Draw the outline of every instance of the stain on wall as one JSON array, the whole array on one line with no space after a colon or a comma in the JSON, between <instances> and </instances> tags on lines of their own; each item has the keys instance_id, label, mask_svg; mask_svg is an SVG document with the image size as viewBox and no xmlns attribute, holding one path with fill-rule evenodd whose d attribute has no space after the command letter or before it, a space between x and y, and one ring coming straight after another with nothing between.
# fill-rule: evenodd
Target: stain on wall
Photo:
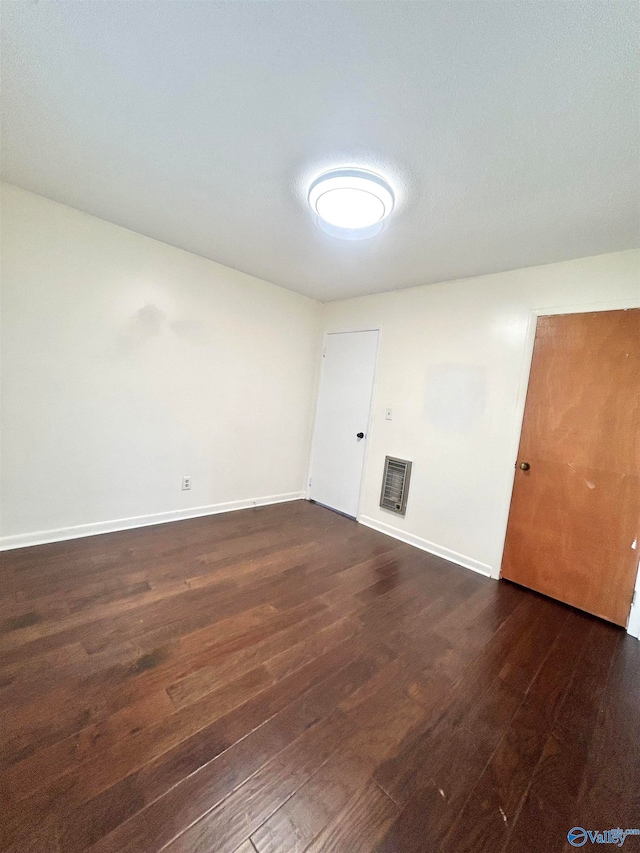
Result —
<instances>
[{"instance_id":1,"label":"stain on wall","mask_svg":"<svg viewBox=\"0 0 640 853\"><path fill-rule=\"evenodd\" d=\"M432 366L427 375L425 390L425 413L431 425L445 432L467 433L475 429L481 420L486 406L487 386L486 371L485 367L456 363Z\"/></svg>"}]
</instances>

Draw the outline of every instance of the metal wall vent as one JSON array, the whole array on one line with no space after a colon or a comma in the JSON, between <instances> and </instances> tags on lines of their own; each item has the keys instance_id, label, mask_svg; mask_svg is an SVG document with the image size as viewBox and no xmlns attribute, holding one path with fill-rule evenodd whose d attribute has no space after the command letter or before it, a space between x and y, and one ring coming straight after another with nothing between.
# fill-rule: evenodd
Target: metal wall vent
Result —
<instances>
[{"instance_id":1,"label":"metal wall vent","mask_svg":"<svg viewBox=\"0 0 640 853\"><path fill-rule=\"evenodd\" d=\"M406 460L386 456L380 502L380 506L402 515L406 513L406 507L412 463Z\"/></svg>"}]
</instances>

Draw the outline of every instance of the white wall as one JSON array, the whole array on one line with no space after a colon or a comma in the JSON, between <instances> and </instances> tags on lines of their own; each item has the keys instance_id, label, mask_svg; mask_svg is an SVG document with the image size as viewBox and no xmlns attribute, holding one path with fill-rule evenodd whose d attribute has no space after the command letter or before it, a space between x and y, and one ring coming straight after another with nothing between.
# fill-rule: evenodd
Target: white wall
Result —
<instances>
[{"instance_id":1,"label":"white wall","mask_svg":"<svg viewBox=\"0 0 640 853\"><path fill-rule=\"evenodd\" d=\"M382 329L378 372L361 507L361 521L495 577L499 574L518 444L535 321L532 311L592 310L640 305L640 252L636 250L338 302L325 306L325 330L334 332L370 328ZM407 512L405 519L378 507L384 457L388 454L414 461ZM393 421L384 420L387 406L393 409Z\"/></svg>"},{"instance_id":2,"label":"white wall","mask_svg":"<svg viewBox=\"0 0 640 853\"><path fill-rule=\"evenodd\" d=\"M304 488L308 463L322 306L315 301L7 185L2 191L2 428L1 533L6 547L140 523L158 512L165 519L247 502L299 496ZM181 491L181 476L192 475L192 491ZM69 531L80 524L93 526Z\"/></svg>"}]
</instances>

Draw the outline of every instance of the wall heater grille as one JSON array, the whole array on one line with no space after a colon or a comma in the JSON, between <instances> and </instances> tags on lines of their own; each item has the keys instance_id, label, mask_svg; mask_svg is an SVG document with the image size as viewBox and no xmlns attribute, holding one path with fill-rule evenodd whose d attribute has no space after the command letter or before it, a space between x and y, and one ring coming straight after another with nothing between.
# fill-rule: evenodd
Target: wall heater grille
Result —
<instances>
[{"instance_id":1,"label":"wall heater grille","mask_svg":"<svg viewBox=\"0 0 640 853\"><path fill-rule=\"evenodd\" d=\"M384 508L402 515L406 513L406 508L412 463L406 460L386 456L380 501L380 506Z\"/></svg>"}]
</instances>

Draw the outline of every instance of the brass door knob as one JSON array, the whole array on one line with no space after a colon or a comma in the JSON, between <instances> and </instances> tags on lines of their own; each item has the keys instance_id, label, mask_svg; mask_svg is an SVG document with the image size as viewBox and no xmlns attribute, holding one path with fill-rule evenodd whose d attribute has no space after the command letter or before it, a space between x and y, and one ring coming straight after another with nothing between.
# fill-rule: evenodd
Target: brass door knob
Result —
<instances>
[{"instance_id":1,"label":"brass door knob","mask_svg":"<svg viewBox=\"0 0 640 853\"><path fill-rule=\"evenodd\" d=\"M528 471L530 468L530 464L527 462L521 462L519 466L521 470L526 471Z\"/></svg>"}]
</instances>

